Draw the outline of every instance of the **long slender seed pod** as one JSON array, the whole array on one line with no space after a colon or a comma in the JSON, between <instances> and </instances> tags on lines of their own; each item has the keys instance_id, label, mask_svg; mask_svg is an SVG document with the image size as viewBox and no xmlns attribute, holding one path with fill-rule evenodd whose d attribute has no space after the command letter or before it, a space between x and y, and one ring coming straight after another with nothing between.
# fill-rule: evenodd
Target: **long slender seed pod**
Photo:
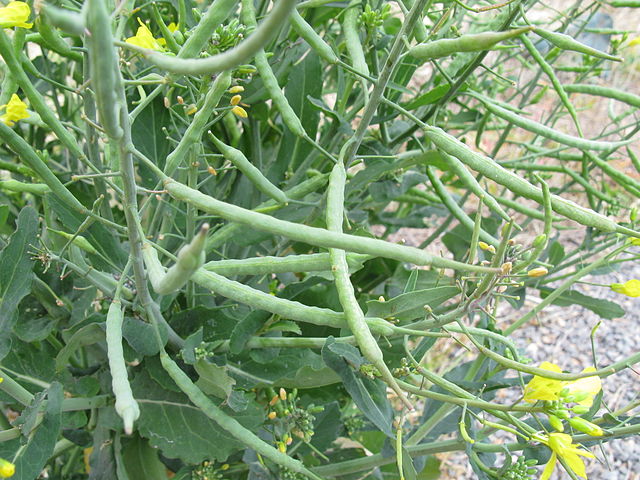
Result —
<instances>
[{"instance_id":1,"label":"long slender seed pod","mask_svg":"<svg viewBox=\"0 0 640 480\"><path fill-rule=\"evenodd\" d=\"M376 367L385 383L396 393L409 410L413 410L413 406L408 400L385 363L383 354L376 340L371 333L363 312L355 296L355 292L349 276L349 268L347 263L345 250L330 248L329 253L331 261L331 268L340 303L342 306L347 323L364 357ZM346 172L343 164L340 160L334 165L330 178L327 195L326 220L328 230L337 233L342 233L342 224L344 216L344 192L346 181Z\"/></svg>"},{"instance_id":2,"label":"long slender seed pod","mask_svg":"<svg viewBox=\"0 0 640 480\"><path fill-rule=\"evenodd\" d=\"M570 36L562 33L549 31L539 27L537 27L532 31L539 36L553 44L555 46L563 50L573 51L595 57L618 62L624 61L623 58L609 54L588 46L576 40Z\"/></svg>"},{"instance_id":3,"label":"long slender seed pod","mask_svg":"<svg viewBox=\"0 0 640 480\"><path fill-rule=\"evenodd\" d=\"M268 256L226 260L212 261L203 265L203 269L225 276L248 275L259 275L275 273L295 272L331 271L331 265L328 253L318 253L314 254L290 255L282 257ZM347 260L350 271L360 269L363 263L373 257L367 255L348 253Z\"/></svg>"},{"instance_id":4,"label":"long slender seed pod","mask_svg":"<svg viewBox=\"0 0 640 480\"><path fill-rule=\"evenodd\" d=\"M275 463L295 472L302 474L313 480L322 480L322 478L308 470L301 462L288 456L272 446L268 444L223 411L196 386L191 380L165 352L160 351L160 360L163 367L172 379L189 398L202 412L244 445L262 455Z\"/></svg>"},{"instance_id":5,"label":"long slender seed pod","mask_svg":"<svg viewBox=\"0 0 640 480\"><path fill-rule=\"evenodd\" d=\"M93 254L98 254L98 252L88 240L84 236L71 234L66 232L57 230L47 227L47 230L59 235L68 240L71 240L73 244L88 253Z\"/></svg>"},{"instance_id":6,"label":"long slender seed pod","mask_svg":"<svg viewBox=\"0 0 640 480\"><path fill-rule=\"evenodd\" d=\"M85 28L84 20L82 15L73 11L56 7L48 3L39 3L40 13L44 14L52 25L59 28L63 31L67 33L79 36L83 36Z\"/></svg>"},{"instance_id":7,"label":"long slender seed pod","mask_svg":"<svg viewBox=\"0 0 640 480\"><path fill-rule=\"evenodd\" d=\"M470 168L480 173L517 194L542 204L543 200L542 190L534 186L524 179L505 169L491 159L473 151L466 145L437 127L428 127L424 129L426 136L439 148L462 161ZM552 206L554 211L583 225L588 226L607 232L618 232L633 236L640 236L639 233L617 224L608 218L596 212L578 205L568 200L552 194Z\"/></svg>"},{"instance_id":8,"label":"long slender seed pod","mask_svg":"<svg viewBox=\"0 0 640 480\"><path fill-rule=\"evenodd\" d=\"M202 59L190 59L171 56L129 44L121 44L122 46L139 52L146 56L147 60L160 68L169 72L186 75L196 75L211 74L233 69L251 58L276 34L280 27L286 20L290 12L294 7L297 0L278 0L268 16L251 36L235 47L222 53Z\"/></svg>"},{"instance_id":9,"label":"long slender seed pod","mask_svg":"<svg viewBox=\"0 0 640 480\"><path fill-rule=\"evenodd\" d=\"M119 139L123 133L119 120L120 106L116 93L116 75L115 70L118 64L118 60L113 46L113 39L111 29L111 19L106 9L105 2L101 0L88 0L87 6L84 10L84 20L88 33L85 37L85 43L88 49L91 75L91 86L95 94L95 100L102 127L110 138Z\"/></svg>"},{"instance_id":10,"label":"long slender seed pod","mask_svg":"<svg viewBox=\"0 0 640 480\"><path fill-rule=\"evenodd\" d=\"M532 30L534 27L524 27L502 32L486 32L475 34L467 34L455 39L442 39L416 45L410 48L408 52L411 56L425 61L445 57L460 52L475 52L488 50L500 42L516 37Z\"/></svg>"},{"instance_id":11,"label":"long slender seed pod","mask_svg":"<svg viewBox=\"0 0 640 480\"><path fill-rule=\"evenodd\" d=\"M303 138L307 137L306 132L300 120L292 108L278 83L277 79L270 66L266 54L262 48L256 52L254 60L255 65L272 102L280 113L285 124L296 136ZM255 27L257 23L253 0L242 0L242 19L245 24L250 27Z\"/></svg>"},{"instance_id":12,"label":"long slender seed pod","mask_svg":"<svg viewBox=\"0 0 640 480\"><path fill-rule=\"evenodd\" d=\"M345 11L342 25L343 33L345 40L345 45L350 58L353 69L369 77L370 72L359 36L359 31L357 23L361 4L360 0L352 0ZM367 92L367 82L362 78L360 78L364 92Z\"/></svg>"},{"instance_id":13,"label":"long slender seed pod","mask_svg":"<svg viewBox=\"0 0 640 480\"><path fill-rule=\"evenodd\" d=\"M427 41L429 37L429 34L422 20L415 24L412 34L418 42L423 43ZM406 10L410 10L415 2L415 0L400 0L404 6Z\"/></svg>"},{"instance_id":14,"label":"long slender seed pod","mask_svg":"<svg viewBox=\"0 0 640 480\"><path fill-rule=\"evenodd\" d=\"M442 202L452 215L471 232L474 230L474 222L452 198L441 181L437 176L433 167L429 166L425 169L431 183ZM482 229L480 231L480 239L483 241L496 247L499 245L500 241Z\"/></svg>"},{"instance_id":15,"label":"long slender seed pod","mask_svg":"<svg viewBox=\"0 0 640 480\"><path fill-rule=\"evenodd\" d=\"M172 179L165 179L164 184L165 188L172 197L192 204L204 211L232 221L249 225L254 228L320 247L339 248L357 253L370 254L412 263L418 265L432 265L439 268L450 268L462 271L493 272L490 268L475 266L435 256L417 248L404 246L376 239L330 232L320 228L312 227L282 220L217 200Z\"/></svg>"},{"instance_id":16,"label":"long slender seed pod","mask_svg":"<svg viewBox=\"0 0 640 480\"><path fill-rule=\"evenodd\" d=\"M478 197L483 199L484 204L491 210L507 221L511 220L508 215L491 195L485 191L475 178L467 169L465 165L456 158L441 151L444 160L457 176L464 185Z\"/></svg>"},{"instance_id":17,"label":"long slender seed pod","mask_svg":"<svg viewBox=\"0 0 640 480\"><path fill-rule=\"evenodd\" d=\"M41 15L36 17L36 21L35 21L38 31L47 47L60 55L61 55L75 61L81 61L83 57L81 53L76 51L72 50L70 45L64 40L55 28L51 24L46 15Z\"/></svg>"},{"instance_id":18,"label":"long slender seed pod","mask_svg":"<svg viewBox=\"0 0 640 480\"><path fill-rule=\"evenodd\" d=\"M45 184L27 183L12 179L7 180L0 180L0 190L19 193L29 193L37 195L43 195L51 191L50 187Z\"/></svg>"},{"instance_id":19,"label":"long slender seed pod","mask_svg":"<svg viewBox=\"0 0 640 480\"><path fill-rule=\"evenodd\" d=\"M59 180L42 160L28 143L12 129L0 121L0 137L6 146L16 153L23 163L27 165L51 190L56 196L66 204L78 212L86 214L87 210L65 186Z\"/></svg>"},{"instance_id":20,"label":"long slender seed pod","mask_svg":"<svg viewBox=\"0 0 640 480\"><path fill-rule=\"evenodd\" d=\"M154 289L158 294L165 295L178 290L184 286L191 278L196 271L204 264L205 258L204 247L209 226L205 224L191 242L183 247L177 255L177 259L175 264L165 272L163 267L158 265L157 252L148 244L143 245L143 257L148 270L150 280Z\"/></svg>"},{"instance_id":21,"label":"long slender seed pod","mask_svg":"<svg viewBox=\"0 0 640 480\"><path fill-rule=\"evenodd\" d=\"M290 19L291 25L293 29L300 37L304 39L315 52L328 63L333 65L338 64L340 60L333 50L324 40L321 36L316 33L314 29L310 26L298 12L294 9L291 14Z\"/></svg>"},{"instance_id":22,"label":"long slender seed pod","mask_svg":"<svg viewBox=\"0 0 640 480\"><path fill-rule=\"evenodd\" d=\"M528 207L517 201L509 199L504 197L496 196L496 200L503 205L512 209L529 217L544 221L545 217L544 213L538 210ZM558 221L563 219L557 216L553 216L553 221Z\"/></svg>"},{"instance_id":23,"label":"long slender seed pod","mask_svg":"<svg viewBox=\"0 0 640 480\"><path fill-rule=\"evenodd\" d=\"M640 192L640 182L636 180L632 177L618 170L605 161L590 152L586 152L587 157L607 175L628 191L635 196Z\"/></svg>"},{"instance_id":24,"label":"long slender seed pod","mask_svg":"<svg viewBox=\"0 0 640 480\"><path fill-rule=\"evenodd\" d=\"M107 350L109 366L112 379L112 388L116 399L115 406L115 410L122 419L124 424L124 431L128 435L132 434L134 421L139 418L140 412L139 406L133 395L128 379L122 344L122 326L124 314L119 297L120 296L116 296L110 305L106 319L106 334Z\"/></svg>"},{"instance_id":25,"label":"long slender seed pod","mask_svg":"<svg viewBox=\"0 0 640 480\"><path fill-rule=\"evenodd\" d=\"M288 319L336 328L347 328L347 322L343 313L324 308L307 306L298 302L279 298L238 282L227 279L218 274L200 269L193 275L192 280L203 288L208 289L224 297L249 306L253 308L267 311ZM371 329L378 334L387 336L392 335L396 328L388 322L379 318L367 318L366 321Z\"/></svg>"},{"instance_id":26,"label":"long slender seed pod","mask_svg":"<svg viewBox=\"0 0 640 480\"><path fill-rule=\"evenodd\" d=\"M640 109L640 96L632 93L608 87L586 84L570 84L568 85L563 85L565 91L569 93L579 93L586 94L614 99Z\"/></svg>"},{"instance_id":27,"label":"long slender seed pod","mask_svg":"<svg viewBox=\"0 0 640 480\"><path fill-rule=\"evenodd\" d=\"M309 194L316 191L324 186L328 180L328 173L314 176L291 188L284 192L290 200L301 200ZM231 223L221 228L208 238L206 243L205 250L208 253L232 239L236 235L244 228L243 224L237 223ZM278 205L275 201L270 200L259 205L256 210L267 208L282 208L283 204Z\"/></svg>"},{"instance_id":28,"label":"long slender seed pod","mask_svg":"<svg viewBox=\"0 0 640 480\"><path fill-rule=\"evenodd\" d=\"M197 111L175 149L167 156L164 171L170 177L185 159L189 150L195 145L199 144L207 124L212 114L231 83L231 71L226 71L219 74L208 90L201 108Z\"/></svg>"},{"instance_id":29,"label":"long slender seed pod","mask_svg":"<svg viewBox=\"0 0 640 480\"><path fill-rule=\"evenodd\" d=\"M180 58L192 58L197 57L202 49L210 39L212 32L234 12L238 0L215 0L210 6L181 48L177 56Z\"/></svg>"},{"instance_id":30,"label":"long slender seed pod","mask_svg":"<svg viewBox=\"0 0 640 480\"><path fill-rule=\"evenodd\" d=\"M228 160L246 176L257 189L273 199L280 204L284 204L288 202L286 194L267 179L258 168L253 165L246 157L242 151L227 145L210 132L209 137L224 156Z\"/></svg>"},{"instance_id":31,"label":"long slender seed pod","mask_svg":"<svg viewBox=\"0 0 640 480\"><path fill-rule=\"evenodd\" d=\"M571 102L560 81L555 74L551 66L527 36L523 36L521 39L526 49L550 80L558 96L572 118L578 132L581 137L583 136L582 130L578 118L577 112Z\"/></svg>"},{"instance_id":32,"label":"long slender seed pod","mask_svg":"<svg viewBox=\"0 0 640 480\"><path fill-rule=\"evenodd\" d=\"M614 150L622 146L629 144L632 140L616 142L597 141L585 139L565 134L540 123L524 118L508 110L494 104L490 100L483 96L466 92L470 95L482 102L487 110L500 118L526 130L565 145L583 150L590 150L603 151Z\"/></svg>"}]
</instances>

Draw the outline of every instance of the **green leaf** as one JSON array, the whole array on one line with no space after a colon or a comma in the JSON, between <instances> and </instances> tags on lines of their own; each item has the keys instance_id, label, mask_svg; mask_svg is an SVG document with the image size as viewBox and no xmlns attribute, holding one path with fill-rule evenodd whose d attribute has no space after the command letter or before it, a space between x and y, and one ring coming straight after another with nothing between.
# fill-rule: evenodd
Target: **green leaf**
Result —
<instances>
[{"instance_id":1,"label":"green leaf","mask_svg":"<svg viewBox=\"0 0 640 480\"><path fill-rule=\"evenodd\" d=\"M166 480L167 476L165 467L158 457L158 451L150 446L148 441L138 436L134 437L123 442L122 457L126 471L130 479L161 480Z\"/></svg>"},{"instance_id":2,"label":"green leaf","mask_svg":"<svg viewBox=\"0 0 640 480\"><path fill-rule=\"evenodd\" d=\"M133 349L141 356L151 356L159 353L159 348L157 340L155 336L154 327L150 324L142 321L136 318L129 317L125 317L123 322L122 331L122 335ZM161 327L160 331L163 344L167 342L167 330Z\"/></svg>"},{"instance_id":3,"label":"green leaf","mask_svg":"<svg viewBox=\"0 0 640 480\"><path fill-rule=\"evenodd\" d=\"M444 85L439 85L426 93L421 95L410 102L403 107L408 110L412 110L419 107L435 103L439 100L446 95L450 88L450 85L446 84L442 84Z\"/></svg>"},{"instance_id":4,"label":"green leaf","mask_svg":"<svg viewBox=\"0 0 640 480\"><path fill-rule=\"evenodd\" d=\"M39 426L30 435L26 445L18 451L18 455L14 461L16 467L15 480L35 480L40 474L52 454L61 430L61 420L63 392L62 385L57 382L53 382L47 391L47 401L43 419Z\"/></svg>"},{"instance_id":5,"label":"green leaf","mask_svg":"<svg viewBox=\"0 0 640 480\"><path fill-rule=\"evenodd\" d=\"M69 359L78 348L96 343L105 339L105 332L102 326L96 323L91 323L79 329L67 340L66 344L59 352L56 358L56 371L62 371L68 366Z\"/></svg>"},{"instance_id":6,"label":"green leaf","mask_svg":"<svg viewBox=\"0 0 640 480\"><path fill-rule=\"evenodd\" d=\"M233 385L237 382L226 373L226 368L219 366L209 362L205 359L199 359L193 366L200 377L196 384L200 389L206 393L226 400L231 394Z\"/></svg>"},{"instance_id":7,"label":"green leaf","mask_svg":"<svg viewBox=\"0 0 640 480\"><path fill-rule=\"evenodd\" d=\"M356 404L359 410L381 431L393 438L395 434L392 428L393 411L386 395L386 384L378 380L372 380L358 376L346 360L359 353L355 347L345 344L338 344L333 337L329 337L322 350L322 357L326 364L336 372L341 377L344 387ZM339 346L339 351L352 350L348 357L335 352L333 346Z\"/></svg>"},{"instance_id":8,"label":"green leaf","mask_svg":"<svg viewBox=\"0 0 640 480\"><path fill-rule=\"evenodd\" d=\"M457 295L460 291L457 287L446 286L429 289L419 290L405 293L387 301L372 300L367 302L368 311L366 315L369 317L392 318L402 321L406 321L424 317L425 313L425 305L434 309L445 301Z\"/></svg>"},{"instance_id":9,"label":"green leaf","mask_svg":"<svg viewBox=\"0 0 640 480\"><path fill-rule=\"evenodd\" d=\"M148 105L137 117L132 126L132 138L133 142L140 151L155 162L162 169L164 168L165 160L170 150L170 144L162 128L171 124L171 115L168 109L164 107L163 102L161 98L157 98ZM153 172L142 162L139 167L143 185L149 188L154 188L157 181L157 179Z\"/></svg>"},{"instance_id":10,"label":"green leaf","mask_svg":"<svg viewBox=\"0 0 640 480\"><path fill-rule=\"evenodd\" d=\"M246 344L249 340L264 324L270 316L269 312L255 310L251 312L241 320L239 321L231 334L229 348L231 353L238 354L242 352Z\"/></svg>"},{"instance_id":11,"label":"green leaf","mask_svg":"<svg viewBox=\"0 0 640 480\"><path fill-rule=\"evenodd\" d=\"M8 337L17 319L17 308L23 298L30 292L33 275L32 269L34 263L31 252L37 244L37 235L38 219L36 211L30 207L26 207L21 210L17 219L16 231L11 237L7 246L1 251L0 259L0 336Z\"/></svg>"},{"instance_id":12,"label":"green leaf","mask_svg":"<svg viewBox=\"0 0 640 480\"><path fill-rule=\"evenodd\" d=\"M190 403L185 395L163 389L150 378L147 372L143 371L138 374L132 383L133 394L140 406L141 414L137 424L141 435L149 440L151 446L162 450L163 454L170 458L178 458L187 463L199 463L205 460L223 462L234 452L244 449L244 445L229 434ZM263 409L253 400L243 412L237 413L225 408L228 413L248 429L255 431L263 420Z\"/></svg>"},{"instance_id":13,"label":"green leaf","mask_svg":"<svg viewBox=\"0 0 640 480\"><path fill-rule=\"evenodd\" d=\"M607 319L621 318L626 314L625 310L618 304L609 300L594 298L573 290L571 291L566 291L558 298L552 302L554 305L563 306L568 306L574 304L579 305L592 311L601 317ZM544 287L540 289L541 298L545 298L554 290L551 288Z\"/></svg>"}]
</instances>

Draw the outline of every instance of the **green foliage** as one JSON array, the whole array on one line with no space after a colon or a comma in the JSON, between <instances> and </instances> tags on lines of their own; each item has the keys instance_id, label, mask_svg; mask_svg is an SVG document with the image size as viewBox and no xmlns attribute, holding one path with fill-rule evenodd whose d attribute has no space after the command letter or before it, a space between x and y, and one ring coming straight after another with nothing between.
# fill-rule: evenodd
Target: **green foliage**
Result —
<instances>
[{"instance_id":1,"label":"green foliage","mask_svg":"<svg viewBox=\"0 0 640 480\"><path fill-rule=\"evenodd\" d=\"M585 294L579 286L588 274L592 289L612 290L598 278L615 271L623 283L640 244L636 210L640 186L631 168L640 170L634 145L640 99L621 85L603 86L599 75L632 51L624 31L595 32L585 24L602 6L580 2L560 14L539 1L483 2L277 0L130 2L60 0L14 22L0 8L2 73L0 140L0 457L15 465L15 478L90 479L282 479L439 478L438 453L464 451L477 478L531 479L537 465L558 459L572 470L570 443L587 447L640 432L631 404L611 412L596 378L609 376L640 362L640 353L581 373L540 368L520 354L512 334L552 306L582 307L609 321L626 315L622 303ZM607 113L594 120L586 99L608 105ZM582 30L610 43L595 49ZM542 10L551 19L543 25L531 24Z\"/></svg>"}]
</instances>

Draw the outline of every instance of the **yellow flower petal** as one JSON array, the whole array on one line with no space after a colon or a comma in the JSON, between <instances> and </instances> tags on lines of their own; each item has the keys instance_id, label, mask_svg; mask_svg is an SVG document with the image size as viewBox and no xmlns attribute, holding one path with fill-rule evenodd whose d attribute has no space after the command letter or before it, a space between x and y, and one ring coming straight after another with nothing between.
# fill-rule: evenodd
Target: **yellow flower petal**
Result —
<instances>
[{"instance_id":1,"label":"yellow flower petal","mask_svg":"<svg viewBox=\"0 0 640 480\"><path fill-rule=\"evenodd\" d=\"M6 125L10 127L14 126L15 122L29 117L30 116L27 110L27 105L15 94L13 94L10 99L9 103L0 107L0 109L6 108L5 112L1 117L0 115L0 120Z\"/></svg>"},{"instance_id":2,"label":"yellow flower petal","mask_svg":"<svg viewBox=\"0 0 640 480\"><path fill-rule=\"evenodd\" d=\"M20 1L12 1L7 6L0 8L0 28L20 27L25 28L32 28L33 24L27 22L31 12L29 5L27 3Z\"/></svg>"},{"instance_id":3,"label":"yellow flower petal","mask_svg":"<svg viewBox=\"0 0 640 480\"><path fill-rule=\"evenodd\" d=\"M552 452L551 456L544 469L541 475L540 480L548 480L553 472L555 468L555 466L557 462L557 457L555 453L556 452Z\"/></svg>"},{"instance_id":4,"label":"yellow flower petal","mask_svg":"<svg viewBox=\"0 0 640 480\"><path fill-rule=\"evenodd\" d=\"M537 375L525 386L524 395L524 400L531 403L541 400L548 401L553 401L558 400L560 391L564 388L564 382L558 380L545 378ZM553 372L560 373L561 371L560 367L549 362L543 362L540 366L541 369L547 370Z\"/></svg>"},{"instance_id":5,"label":"yellow flower petal","mask_svg":"<svg viewBox=\"0 0 640 480\"><path fill-rule=\"evenodd\" d=\"M246 118L249 116L248 115L245 109L239 106L234 106L231 110L232 113L241 118Z\"/></svg>"},{"instance_id":6,"label":"yellow flower petal","mask_svg":"<svg viewBox=\"0 0 640 480\"><path fill-rule=\"evenodd\" d=\"M135 36L127 38L126 42L140 47L158 51L165 51L158 39L154 38L153 35L146 25L138 18L140 26L137 31Z\"/></svg>"},{"instance_id":7,"label":"yellow flower petal","mask_svg":"<svg viewBox=\"0 0 640 480\"><path fill-rule=\"evenodd\" d=\"M571 436L561 433L550 433L547 443L552 452L565 462L567 467L573 471L577 475L583 478L587 479L585 465L580 456L591 458L595 458L595 456L590 452L580 449L579 445L573 444Z\"/></svg>"},{"instance_id":8,"label":"yellow flower petal","mask_svg":"<svg viewBox=\"0 0 640 480\"><path fill-rule=\"evenodd\" d=\"M167 26L168 30L173 33L174 32L177 30L177 24L174 22L172 22L168 25Z\"/></svg>"},{"instance_id":9,"label":"yellow flower petal","mask_svg":"<svg viewBox=\"0 0 640 480\"><path fill-rule=\"evenodd\" d=\"M632 279L622 284L618 283L611 284L610 287L614 292L620 293L630 297L640 297L640 280L636 279Z\"/></svg>"},{"instance_id":10,"label":"yellow flower petal","mask_svg":"<svg viewBox=\"0 0 640 480\"><path fill-rule=\"evenodd\" d=\"M568 383L565 386L571 394L586 393L590 394L586 399L576 402L579 404L584 406L591 407L593 403L593 399L602 389L602 383L600 377L596 376L592 376L579 379L573 382ZM594 367L588 367L583 370L583 373L596 371Z\"/></svg>"}]
</instances>

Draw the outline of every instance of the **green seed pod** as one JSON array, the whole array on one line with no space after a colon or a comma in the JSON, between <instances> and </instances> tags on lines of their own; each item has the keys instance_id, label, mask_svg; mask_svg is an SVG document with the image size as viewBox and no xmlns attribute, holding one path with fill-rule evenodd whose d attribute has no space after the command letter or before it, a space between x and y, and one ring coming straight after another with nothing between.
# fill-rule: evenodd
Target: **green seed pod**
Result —
<instances>
[{"instance_id":1,"label":"green seed pod","mask_svg":"<svg viewBox=\"0 0 640 480\"><path fill-rule=\"evenodd\" d=\"M58 8L48 3L40 3L40 11L49 21L54 26L59 28L65 32L74 35L81 36L84 34L85 26L83 16L70 10Z\"/></svg>"},{"instance_id":2,"label":"green seed pod","mask_svg":"<svg viewBox=\"0 0 640 480\"><path fill-rule=\"evenodd\" d=\"M84 12L84 19L88 32L85 39L89 54L91 78L91 86L95 94L95 99L100 121L104 130L110 138L117 139L122 137L123 131L120 125L120 110L121 106L117 94L117 81L118 59L113 44L113 39L111 29L111 20L103 0L88 0Z\"/></svg>"},{"instance_id":3,"label":"green seed pod","mask_svg":"<svg viewBox=\"0 0 640 480\"><path fill-rule=\"evenodd\" d=\"M625 61L623 58L611 55L583 44L577 41L571 36L561 33L550 31L537 27L533 31L538 35L551 43L555 46L563 50L574 51L599 58L619 62Z\"/></svg>"},{"instance_id":4,"label":"green seed pod","mask_svg":"<svg viewBox=\"0 0 640 480\"><path fill-rule=\"evenodd\" d=\"M408 52L413 57L423 60L428 60L442 58L460 52L474 52L488 50L500 42L516 37L533 29L533 27L524 27L503 32L486 32L475 34L470 34L464 35L456 39L443 39L416 45L410 48Z\"/></svg>"},{"instance_id":5,"label":"green seed pod","mask_svg":"<svg viewBox=\"0 0 640 480\"><path fill-rule=\"evenodd\" d=\"M61 236L68 240L72 240L72 243L88 253L93 254L97 254L97 251L86 238L80 235L74 235L69 233L48 228L48 230Z\"/></svg>"},{"instance_id":6,"label":"green seed pod","mask_svg":"<svg viewBox=\"0 0 640 480\"><path fill-rule=\"evenodd\" d=\"M82 61L82 54L76 51L73 51L70 46L61 36L49 20L47 15L41 15L36 17L35 24L43 40L48 48L63 56L75 61Z\"/></svg>"},{"instance_id":7,"label":"green seed pod","mask_svg":"<svg viewBox=\"0 0 640 480\"><path fill-rule=\"evenodd\" d=\"M618 90L613 88L587 84L570 84L568 85L563 85L564 90L568 93L579 93L591 95L600 96L617 100L640 109L640 96L629 92Z\"/></svg>"},{"instance_id":8,"label":"green seed pod","mask_svg":"<svg viewBox=\"0 0 640 480\"><path fill-rule=\"evenodd\" d=\"M537 248L538 247L542 245L545 245L547 241L547 237L545 234L541 234L536 237L532 243L532 246Z\"/></svg>"},{"instance_id":9,"label":"green seed pod","mask_svg":"<svg viewBox=\"0 0 640 480\"><path fill-rule=\"evenodd\" d=\"M321 36L317 34L313 28L306 22L298 12L294 9L291 14L290 20L292 28L300 37L304 39L315 52L328 63L333 65L339 63L340 60L331 47L325 42Z\"/></svg>"},{"instance_id":10,"label":"green seed pod","mask_svg":"<svg viewBox=\"0 0 640 480\"><path fill-rule=\"evenodd\" d=\"M37 195L44 195L52 190L45 184L40 184L26 183L11 179L9 180L4 180L0 181L0 189L16 193L29 193Z\"/></svg>"}]
</instances>

